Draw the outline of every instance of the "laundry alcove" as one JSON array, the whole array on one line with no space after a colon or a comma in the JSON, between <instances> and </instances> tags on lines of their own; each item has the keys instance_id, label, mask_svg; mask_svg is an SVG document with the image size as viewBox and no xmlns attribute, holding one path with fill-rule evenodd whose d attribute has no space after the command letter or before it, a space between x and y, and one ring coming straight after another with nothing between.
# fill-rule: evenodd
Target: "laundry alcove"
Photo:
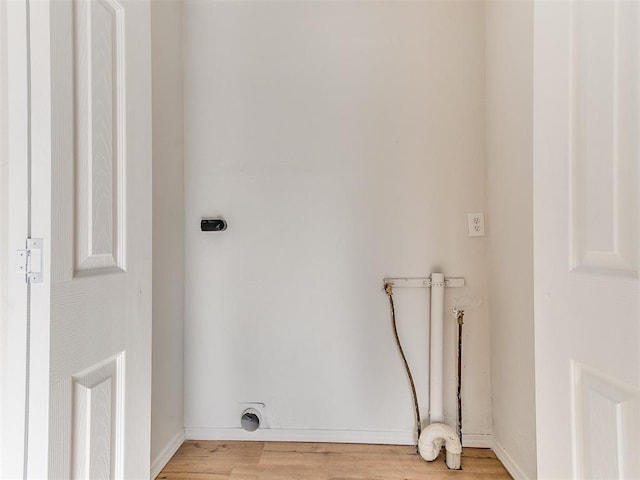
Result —
<instances>
[{"instance_id":1,"label":"laundry alcove","mask_svg":"<svg viewBox=\"0 0 640 480\"><path fill-rule=\"evenodd\" d=\"M498 160L488 165L488 119L498 124L487 107L488 77L487 13L483 2L213 2L190 0L152 2L154 134L154 260L152 470L162 467L183 439L249 439L408 444L414 442L410 389L394 344L382 279L386 276L423 276L438 270L467 279L465 288L446 291L445 312L459 306L466 308L464 381L465 445L491 447L494 431L492 400L503 398L492 390L492 352L503 352L491 339L489 255L501 249L487 237L468 237L467 213L487 211L509 193L499 188L487 196L487 177L505 170ZM423 412L427 412L428 384L429 294L423 290L397 292L399 327L414 374ZM455 425L455 320L448 314L445 330L445 421ZM239 420L246 403L264 403L268 427L246 433ZM203 217L225 217L229 228L223 232L201 232L200 222ZM525 441L514 441L525 450L535 444L532 412ZM522 8L512 17L525 26L531 19L531 9ZM506 29L493 32L500 40L514 34ZM530 39L523 34L516 45L525 50ZM507 21L496 8L495 27ZM502 221L489 215L489 232ZM532 378L532 360L521 369ZM535 455L524 462L535 470ZM498 382L521 371L497 376Z\"/></svg>"}]
</instances>

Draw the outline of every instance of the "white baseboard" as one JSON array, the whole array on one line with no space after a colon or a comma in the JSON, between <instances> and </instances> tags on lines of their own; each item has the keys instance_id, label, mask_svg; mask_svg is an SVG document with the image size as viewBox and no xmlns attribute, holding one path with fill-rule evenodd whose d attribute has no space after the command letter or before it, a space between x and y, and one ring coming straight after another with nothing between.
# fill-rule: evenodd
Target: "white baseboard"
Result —
<instances>
[{"instance_id":1,"label":"white baseboard","mask_svg":"<svg viewBox=\"0 0 640 480\"><path fill-rule=\"evenodd\" d=\"M356 443L402 445L412 445L416 443L415 436L412 432L365 431L333 430L309 430L287 429L260 429L253 432L247 432L240 428L210 428L186 427L185 432L187 440L212 440L267 441L308 442L337 443Z\"/></svg>"},{"instance_id":2,"label":"white baseboard","mask_svg":"<svg viewBox=\"0 0 640 480\"><path fill-rule=\"evenodd\" d=\"M462 442L464 447L477 448L481 448L492 449L494 442L493 435L489 434L469 434L463 433L463 437Z\"/></svg>"},{"instance_id":3,"label":"white baseboard","mask_svg":"<svg viewBox=\"0 0 640 480\"><path fill-rule=\"evenodd\" d=\"M151 468L151 479L153 480L157 477L185 440L185 430L180 430L169 442L152 463Z\"/></svg>"},{"instance_id":4,"label":"white baseboard","mask_svg":"<svg viewBox=\"0 0 640 480\"><path fill-rule=\"evenodd\" d=\"M397 445L414 445L416 441L415 435L411 432L369 431L333 430L273 429L260 429L254 432L247 432L240 428L215 428L185 427L185 435L187 440L218 440L241 441L276 441L299 442L344 443L380 444ZM493 436L489 434L463 434L463 445L472 448L492 448L494 444Z\"/></svg>"},{"instance_id":5,"label":"white baseboard","mask_svg":"<svg viewBox=\"0 0 640 480\"><path fill-rule=\"evenodd\" d=\"M499 459L506 469L515 480L530 480L528 476L524 472L517 463L507 452L501 444L492 436L493 444L491 448Z\"/></svg>"}]
</instances>

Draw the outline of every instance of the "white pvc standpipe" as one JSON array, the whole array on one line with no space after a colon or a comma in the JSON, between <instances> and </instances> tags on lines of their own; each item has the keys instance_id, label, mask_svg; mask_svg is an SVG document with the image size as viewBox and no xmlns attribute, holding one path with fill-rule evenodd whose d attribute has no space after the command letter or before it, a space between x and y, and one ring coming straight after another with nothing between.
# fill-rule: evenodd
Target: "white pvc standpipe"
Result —
<instances>
[{"instance_id":1,"label":"white pvc standpipe","mask_svg":"<svg viewBox=\"0 0 640 480\"><path fill-rule=\"evenodd\" d=\"M444 423L444 418L443 400L444 392L443 384L444 368L444 294L445 278L443 273L432 273L431 278L431 316L430 321L431 325L430 342L430 404L429 419L430 423Z\"/></svg>"},{"instance_id":2,"label":"white pvc standpipe","mask_svg":"<svg viewBox=\"0 0 640 480\"><path fill-rule=\"evenodd\" d=\"M431 273L431 306L430 363L430 423L421 433L419 440L419 453L426 461L432 461L437 458L444 445L446 450L446 463L449 469L461 470L461 459L462 445L455 431L444 423L444 410L443 406L444 398L444 301L445 276L440 273Z\"/></svg>"}]
</instances>

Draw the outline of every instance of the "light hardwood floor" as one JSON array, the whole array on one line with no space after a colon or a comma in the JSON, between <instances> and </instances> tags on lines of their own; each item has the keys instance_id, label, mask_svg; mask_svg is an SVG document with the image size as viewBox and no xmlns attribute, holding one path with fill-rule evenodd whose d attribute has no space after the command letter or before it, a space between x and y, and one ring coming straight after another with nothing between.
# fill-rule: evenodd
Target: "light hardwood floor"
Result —
<instances>
[{"instance_id":1,"label":"light hardwood floor","mask_svg":"<svg viewBox=\"0 0 640 480\"><path fill-rule=\"evenodd\" d=\"M400 480L451 479L459 480L512 479L491 450L464 448L462 461L463 471L452 471L447 469L442 456L434 462L426 463L416 453L415 447L404 446L312 443L209 441L186 441L157 478L161 480Z\"/></svg>"}]
</instances>

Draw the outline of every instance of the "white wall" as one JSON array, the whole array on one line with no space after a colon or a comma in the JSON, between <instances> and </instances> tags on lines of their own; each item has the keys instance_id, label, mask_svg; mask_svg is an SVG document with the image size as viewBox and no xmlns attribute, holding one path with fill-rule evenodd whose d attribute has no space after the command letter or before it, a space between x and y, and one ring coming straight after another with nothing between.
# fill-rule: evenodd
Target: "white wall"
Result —
<instances>
[{"instance_id":1,"label":"white wall","mask_svg":"<svg viewBox=\"0 0 640 480\"><path fill-rule=\"evenodd\" d=\"M490 215L489 260L491 335L491 367L494 433L499 453L508 455L518 469L511 472L517 478L536 478L536 452L533 319L533 152L532 148L533 118L533 3L529 1L492 1L486 3L486 46L487 52L486 83L488 199Z\"/></svg>"},{"instance_id":2,"label":"white wall","mask_svg":"<svg viewBox=\"0 0 640 480\"><path fill-rule=\"evenodd\" d=\"M154 0L151 4L152 42L153 124L153 371L152 394L152 441L151 448L152 470L169 454L184 433L183 400L183 329L184 307L184 187L182 99L182 6L180 0Z\"/></svg>"},{"instance_id":3,"label":"white wall","mask_svg":"<svg viewBox=\"0 0 640 480\"><path fill-rule=\"evenodd\" d=\"M386 297L381 290L383 276L422 276L434 270L468 279L465 290L447 290L447 307L465 306L465 433L491 434L486 239L467 237L466 213L485 209L484 8L481 2L225 2L187 1L184 6L186 239L185 422L190 438L245 437L238 429L241 401L265 401L273 438L411 442L413 425L410 390L393 340ZM400 331L415 373L426 419L427 375L427 292L415 290L397 292ZM454 321L447 322L447 419L452 425L455 417ZM200 233L201 216L225 215L230 229L223 233ZM257 439L268 431L246 435Z\"/></svg>"}]
</instances>

